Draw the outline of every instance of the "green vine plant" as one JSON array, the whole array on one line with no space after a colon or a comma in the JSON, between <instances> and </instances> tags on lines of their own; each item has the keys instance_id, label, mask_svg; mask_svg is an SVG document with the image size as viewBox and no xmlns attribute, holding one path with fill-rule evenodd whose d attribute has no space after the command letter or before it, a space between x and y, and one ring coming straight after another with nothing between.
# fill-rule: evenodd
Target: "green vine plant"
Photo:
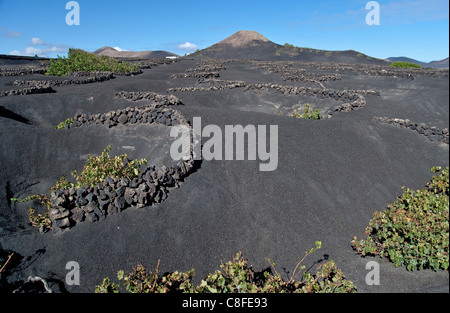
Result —
<instances>
[{"instance_id":1,"label":"green vine plant","mask_svg":"<svg viewBox=\"0 0 450 313\"><path fill-rule=\"evenodd\" d=\"M85 186L94 187L105 180L108 177L120 179L125 178L132 179L138 176L140 167L147 164L147 159L135 160L129 160L126 153L118 156L112 157L109 156L112 146L110 145L104 150L100 156L96 157L89 155L88 160L80 174L75 170L70 174L75 178L76 182L71 184L67 179L65 175L62 176L55 186L50 189L53 191L62 189L79 188Z\"/></svg>"},{"instance_id":2,"label":"green vine plant","mask_svg":"<svg viewBox=\"0 0 450 313\"><path fill-rule=\"evenodd\" d=\"M323 242L317 241L315 242L316 248L312 248L307 252L306 252L304 257L299 262L294 270L292 275L288 282L289 283L291 284L295 282L295 279L298 274L297 271L298 269L303 270L305 269L305 266L300 264L304 263L303 262L307 257L309 255L315 252L316 250L321 249L322 243ZM279 278L281 278L281 277L276 270L275 265L269 258L266 258L267 261Z\"/></svg>"},{"instance_id":3,"label":"green vine plant","mask_svg":"<svg viewBox=\"0 0 450 313\"><path fill-rule=\"evenodd\" d=\"M58 56L58 60L52 60L50 65L47 70L46 75L60 76L64 76L74 72L105 72L105 71L121 73L131 73L139 71L139 67L136 65L129 62L124 62L105 56L98 56L92 53L87 52L80 49L69 49L67 58Z\"/></svg>"},{"instance_id":4,"label":"green vine plant","mask_svg":"<svg viewBox=\"0 0 450 313\"><path fill-rule=\"evenodd\" d=\"M55 129L58 130L68 128L70 128L71 124L73 124L73 119L71 118L69 118L59 124L55 126Z\"/></svg>"},{"instance_id":5,"label":"green vine plant","mask_svg":"<svg viewBox=\"0 0 450 313\"><path fill-rule=\"evenodd\" d=\"M405 68L417 68L421 69L422 67L423 66L414 63L408 62L403 62L399 61L397 62L393 62L390 66L390 67Z\"/></svg>"},{"instance_id":6,"label":"green vine plant","mask_svg":"<svg viewBox=\"0 0 450 313\"><path fill-rule=\"evenodd\" d=\"M36 201L45 207L45 212L43 213L36 214L36 209L29 207L28 212L28 217L31 224L34 227L40 228L43 232L46 229L52 229L51 222L49 213L51 206L51 202L49 198L42 194L37 195L33 195L22 199L15 198L11 198L11 201L20 203L32 201Z\"/></svg>"},{"instance_id":7,"label":"green vine plant","mask_svg":"<svg viewBox=\"0 0 450 313\"><path fill-rule=\"evenodd\" d=\"M306 104L306 106L303 114L298 113L296 110L293 111L290 116L295 118L310 119L319 120L322 118L320 114L321 112L321 110L320 109L312 110L309 104Z\"/></svg>"},{"instance_id":8,"label":"green vine plant","mask_svg":"<svg viewBox=\"0 0 450 313\"><path fill-rule=\"evenodd\" d=\"M147 159L135 160L129 160L126 154L110 157L110 153L112 146L110 145L103 151L101 155L96 157L89 155L88 160L82 171L78 174L76 170L71 173L76 182L69 182L64 174L49 191L64 190L72 188L80 188L84 186L94 187L100 183L104 182L107 177L120 179L125 178L132 179L138 176L140 167L147 164ZM32 206L28 210L28 216L32 226L38 227L42 230L51 229L50 211L51 207L51 202L48 196L40 194L27 197L23 199L12 198L10 201L22 203L22 202L35 201L44 207L45 212L41 214L36 214L36 210Z\"/></svg>"},{"instance_id":9,"label":"green vine plant","mask_svg":"<svg viewBox=\"0 0 450 313\"><path fill-rule=\"evenodd\" d=\"M432 177L429 183L421 190L413 191L408 188L403 187L403 194L383 212L375 212L365 232L367 238L360 240L355 236L351 241L353 247L357 253L363 256L368 255L386 257L397 267L404 266L411 271L418 269L430 268L436 271L440 269L448 271L449 265L449 168L433 167L431 172L440 174Z\"/></svg>"},{"instance_id":10,"label":"green vine plant","mask_svg":"<svg viewBox=\"0 0 450 313\"><path fill-rule=\"evenodd\" d=\"M314 293L318 292L327 293L352 293L357 292L353 282L346 280L341 270L336 267L335 263L331 260L319 265L319 271L314 275L304 270L305 266L301 264L309 255L321 247L321 242L316 242L316 248L311 249L298 264L289 280L285 281L276 271L273 263L268 260L275 272L274 276L269 268L261 272L256 272L250 267L242 252L238 252L231 261L221 264L221 270L217 270L213 273L208 275L197 287L192 284L192 279L195 274L195 269L185 272L175 272L159 276L159 260L155 272L148 272L142 264L135 267L131 273L126 273L122 270L118 272L117 277L127 292L134 293L169 293L173 292L184 293ZM95 293L119 293L121 286L113 282L107 277L95 289ZM303 270L303 278L298 281L297 277Z\"/></svg>"}]
</instances>

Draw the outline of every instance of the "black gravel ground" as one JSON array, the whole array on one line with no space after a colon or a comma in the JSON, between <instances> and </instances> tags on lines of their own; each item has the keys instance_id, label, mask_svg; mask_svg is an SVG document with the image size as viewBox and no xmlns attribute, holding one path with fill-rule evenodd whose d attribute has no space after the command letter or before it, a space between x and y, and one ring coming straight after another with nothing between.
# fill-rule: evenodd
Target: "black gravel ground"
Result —
<instances>
[{"instance_id":1,"label":"black gravel ground","mask_svg":"<svg viewBox=\"0 0 450 313\"><path fill-rule=\"evenodd\" d=\"M320 70L312 65L294 64L310 73L341 74L343 79L323 82L284 81L282 76L267 71L243 60L225 63L218 79L243 81L247 84L273 84L335 90L373 90L380 95L365 95L365 106L317 121L292 118L287 115L295 109L301 113L306 103L325 112L344 103L338 99L317 97L310 94L284 94L272 89L231 89L173 92L184 104L173 107L191 121L201 116L203 126L214 124L224 130L225 125L278 125L278 168L272 172L259 172L259 161L203 161L197 171L191 174L179 188L171 191L163 203L139 209L130 209L95 223L85 222L63 232L41 234L27 222L27 204L10 203L9 199L47 192L60 176L82 168L89 154L98 155L109 145L113 146L111 154L127 153L130 159L145 158L154 165L170 165L170 127L150 124L120 125L111 128L95 125L57 131L53 127L68 118L83 114L97 114L152 103L147 100L135 102L115 97L119 91L138 91L165 94L170 87L210 87L208 83L197 83L198 78L171 78L195 67L199 61L182 60L173 64L159 65L134 76L120 76L101 82L55 86L52 93L2 96L0 103L0 249L15 252L16 262L11 264L8 282L25 281L29 275L44 277L55 291L79 293L92 292L105 276L114 277L119 269L130 270L140 262L153 269L160 259L160 272L195 269L197 282L241 250L256 270L267 268L266 258L274 260L278 267L291 272L316 241L322 241L323 248L307 259L308 266L325 257L334 260L361 293L400 293L449 292L449 271L434 272L430 270L409 272L381 258L363 258L355 254L350 244L352 236L362 237L373 212L383 210L401 194L401 187L422 188L432 176L431 166L448 166L449 146L442 142L434 142L415 131L380 122L373 117L401 118L443 129L449 126L449 84L447 71L440 77L425 74L413 75L414 79L335 70ZM13 85L15 80L50 80L42 74L0 77L0 92L22 88ZM367 261L379 261L381 278L380 286L368 286L365 281ZM80 263L80 285L65 285L66 265L70 260Z\"/></svg>"}]
</instances>

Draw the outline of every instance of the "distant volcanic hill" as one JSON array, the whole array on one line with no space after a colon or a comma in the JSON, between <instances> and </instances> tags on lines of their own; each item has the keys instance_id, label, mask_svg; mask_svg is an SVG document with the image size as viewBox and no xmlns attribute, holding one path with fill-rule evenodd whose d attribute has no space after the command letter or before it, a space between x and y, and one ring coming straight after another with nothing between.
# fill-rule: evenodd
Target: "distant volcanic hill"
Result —
<instances>
[{"instance_id":1,"label":"distant volcanic hill","mask_svg":"<svg viewBox=\"0 0 450 313\"><path fill-rule=\"evenodd\" d=\"M449 68L449 57L448 57L444 59L439 61L433 61L427 64L426 67L439 68Z\"/></svg>"},{"instance_id":2,"label":"distant volcanic hill","mask_svg":"<svg viewBox=\"0 0 450 313\"><path fill-rule=\"evenodd\" d=\"M252 44L256 46L263 45L266 43L271 43L267 38L255 31L248 31L242 30L227 38L217 44L217 46L230 46L235 48L240 47L245 47Z\"/></svg>"},{"instance_id":3,"label":"distant volcanic hill","mask_svg":"<svg viewBox=\"0 0 450 313\"><path fill-rule=\"evenodd\" d=\"M387 59L387 60L391 62L407 62L417 64L423 66L421 67L438 68L449 68L449 58L437 61L433 61L428 63L405 57L391 57Z\"/></svg>"},{"instance_id":4,"label":"distant volcanic hill","mask_svg":"<svg viewBox=\"0 0 450 313\"><path fill-rule=\"evenodd\" d=\"M241 30L224 40L205 49L197 51L189 56L195 58L236 59L244 59L267 60L273 61L280 60L284 60L320 62L331 62L368 64L389 65L391 62L371 57L353 50L343 51L331 51L297 47L289 44L282 45L276 44L257 32L253 31Z\"/></svg>"},{"instance_id":5,"label":"distant volcanic hill","mask_svg":"<svg viewBox=\"0 0 450 313\"><path fill-rule=\"evenodd\" d=\"M218 59L261 59L265 60L275 57L275 52L280 46L270 41L260 34L254 31L247 31L243 30L236 33L222 41L214 45L203 50L198 51L190 55L190 57L198 58L202 58L206 57Z\"/></svg>"},{"instance_id":6,"label":"distant volcanic hill","mask_svg":"<svg viewBox=\"0 0 450 313\"><path fill-rule=\"evenodd\" d=\"M141 59L152 58L163 58L177 56L179 56L171 52L163 51L120 51L115 49L111 47L106 46L92 52L97 55L102 55L115 58L137 58Z\"/></svg>"}]
</instances>

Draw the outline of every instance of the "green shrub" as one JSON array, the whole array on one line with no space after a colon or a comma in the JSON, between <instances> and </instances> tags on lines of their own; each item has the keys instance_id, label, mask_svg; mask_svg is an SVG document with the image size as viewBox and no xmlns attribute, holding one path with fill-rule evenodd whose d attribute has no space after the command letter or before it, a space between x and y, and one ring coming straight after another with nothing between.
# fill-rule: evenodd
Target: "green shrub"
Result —
<instances>
[{"instance_id":1,"label":"green shrub","mask_svg":"<svg viewBox=\"0 0 450 313\"><path fill-rule=\"evenodd\" d=\"M299 54L300 48L288 43L285 43L283 46L276 50L275 55L278 56L285 55L292 56L290 57L296 56Z\"/></svg>"},{"instance_id":2,"label":"green shrub","mask_svg":"<svg viewBox=\"0 0 450 313\"><path fill-rule=\"evenodd\" d=\"M40 213L36 215L36 211L33 207L29 207L28 212L28 217L30 222L32 226L44 229L51 229L51 222L49 212L51 208L51 201L47 196L43 195L33 195L23 199L12 198L11 201L22 203L20 202L36 201L40 204L44 206L46 210L42 214Z\"/></svg>"},{"instance_id":3,"label":"green shrub","mask_svg":"<svg viewBox=\"0 0 450 313\"><path fill-rule=\"evenodd\" d=\"M320 109L312 110L309 104L306 104L306 106L303 114L299 114L296 110L293 111L290 116L293 117L297 118L310 119L320 120L321 119L321 115L320 114L321 110Z\"/></svg>"},{"instance_id":4,"label":"green shrub","mask_svg":"<svg viewBox=\"0 0 450 313\"><path fill-rule=\"evenodd\" d=\"M180 292L191 292L194 290L191 281L195 273L194 269L185 273L181 272L177 272L166 274L159 278L159 261L155 272L147 272L146 268L141 264L134 268L133 272L126 274L123 271L119 271L117 276L120 281L122 281L127 291L131 293L157 293Z\"/></svg>"},{"instance_id":5,"label":"green shrub","mask_svg":"<svg viewBox=\"0 0 450 313\"><path fill-rule=\"evenodd\" d=\"M390 67L405 68L422 68L422 66L420 65L408 62L393 62L390 66Z\"/></svg>"},{"instance_id":6,"label":"green shrub","mask_svg":"<svg viewBox=\"0 0 450 313\"><path fill-rule=\"evenodd\" d=\"M395 266L405 266L409 270L431 268L436 271L440 269L448 270L449 260L449 170L448 167L438 176L434 176L424 189L414 191L403 188L404 194L400 197L383 212L375 212L365 232L368 237L364 240L358 240L355 236L351 242L357 253L363 255L377 255L384 256L393 262ZM435 173L441 171L441 167L435 167L431 171Z\"/></svg>"},{"instance_id":7,"label":"green shrub","mask_svg":"<svg viewBox=\"0 0 450 313\"><path fill-rule=\"evenodd\" d=\"M95 293L119 293L119 289L120 285L112 283L109 278L105 278L102 283L102 284L95 287Z\"/></svg>"},{"instance_id":8,"label":"green shrub","mask_svg":"<svg viewBox=\"0 0 450 313\"><path fill-rule=\"evenodd\" d=\"M342 272L338 269L333 261L328 261L319 266L319 271L314 275L304 271L305 267L300 265L306 257L320 247L321 243L316 242L317 248L311 249L299 263L290 280L284 281L276 271L273 263L270 263L277 275L273 275L269 269L259 273L254 272L240 251L231 261L221 264L220 269L207 276L198 286L194 286L191 282L196 270L166 274L161 277L158 274L159 261L155 272L147 272L144 266L140 264L130 273L126 274L122 271L118 272L117 278L122 281L127 291L133 293L163 293L172 292L195 293L307 293L316 292L339 293L350 293L355 292L356 288L351 281L346 280ZM118 292L120 286L111 282L109 278L105 278L102 283L95 288L95 292L102 293ZM296 281L296 276L301 273L299 269L304 272L302 281Z\"/></svg>"},{"instance_id":9,"label":"green shrub","mask_svg":"<svg viewBox=\"0 0 450 313\"><path fill-rule=\"evenodd\" d=\"M56 61L52 59L51 64L47 70L46 75L62 76L67 75L73 72L99 72L106 71L120 73L129 73L139 71L139 67L128 62L122 62L106 56L100 56L78 49L69 49L68 57L59 57Z\"/></svg>"},{"instance_id":10,"label":"green shrub","mask_svg":"<svg viewBox=\"0 0 450 313\"><path fill-rule=\"evenodd\" d=\"M56 128L54 129L58 130L63 129L67 127L68 128L70 128L70 125L74 122L72 118L69 118L67 119L54 127Z\"/></svg>"},{"instance_id":11,"label":"green shrub","mask_svg":"<svg viewBox=\"0 0 450 313\"><path fill-rule=\"evenodd\" d=\"M88 160L81 173L79 174L75 169L71 174L75 179L76 183L69 183L65 175L62 176L55 186L50 189L53 191L63 189L68 189L73 187L78 188L85 186L94 187L105 180L108 177L120 179L125 178L132 179L139 174L139 168L143 165L147 164L147 160L144 159L132 161L128 159L126 154L118 155L120 156L110 157L109 153L112 146L108 146L102 153L100 156L96 157L89 155Z\"/></svg>"},{"instance_id":12,"label":"green shrub","mask_svg":"<svg viewBox=\"0 0 450 313\"><path fill-rule=\"evenodd\" d=\"M64 175L58 182L56 186L51 189L53 190L64 189L68 189L72 187L79 188L83 186L87 186L94 187L105 180L108 177L121 179L124 178L132 179L137 176L138 176L140 167L147 164L147 160L144 159L132 161L128 159L126 154L118 155L120 156L110 157L109 153L112 146L108 146L102 153L100 156L96 157L89 155L88 160L81 173L74 171L70 174L76 179L76 183L69 183Z\"/></svg>"},{"instance_id":13,"label":"green shrub","mask_svg":"<svg viewBox=\"0 0 450 313\"><path fill-rule=\"evenodd\" d=\"M124 178L132 179L139 175L139 168L147 163L146 159L130 161L125 154L113 157L108 156L112 146L108 146L99 157L88 156L88 160L81 173L74 171L70 174L75 178L76 182L72 183L68 181L64 174L50 190L52 191L73 188L79 188L85 186L94 187L105 180L108 177L121 179ZM42 214L35 215L36 210L30 206L28 214L32 226L51 229L51 221L49 217L49 211L51 207L50 199L44 195L33 195L23 199L12 198L11 201L20 202L36 201L45 207L46 211Z\"/></svg>"}]
</instances>

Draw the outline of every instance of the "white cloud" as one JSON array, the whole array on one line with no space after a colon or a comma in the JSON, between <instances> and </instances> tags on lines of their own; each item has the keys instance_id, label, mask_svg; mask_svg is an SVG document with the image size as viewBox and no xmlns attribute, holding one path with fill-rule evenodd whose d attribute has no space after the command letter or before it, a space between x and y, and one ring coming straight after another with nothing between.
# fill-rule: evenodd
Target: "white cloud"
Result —
<instances>
[{"instance_id":1,"label":"white cloud","mask_svg":"<svg viewBox=\"0 0 450 313\"><path fill-rule=\"evenodd\" d=\"M42 55L43 50L38 48L30 47L26 47L24 51L25 55Z\"/></svg>"},{"instance_id":2,"label":"white cloud","mask_svg":"<svg viewBox=\"0 0 450 313\"><path fill-rule=\"evenodd\" d=\"M112 48L120 52L126 51L128 50L122 49L119 47L114 47Z\"/></svg>"},{"instance_id":3,"label":"white cloud","mask_svg":"<svg viewBox=\"0 0 450 313\"><path fill-rule=\"evenodd\" d=\"M46 45L46 43L42 40L39 38L32 38L32 45Z\"/></svg>"},{"instance_id":4,"label":"white cloud","mask_svg":"<svg viewBox=\"0 0 450 313\"><path fill-rule=\"evenodd\" d=\"M22 51L14 50L10 52L10 55L34 56L36 55L40 57L53 57L58 54L62 54L68 52L69 46L61 44L54 45L54 44L46 42L39 38L35 37L31 39L31 44ZM35 46L40 46L38 47Z\"/></svg>"},{"instance_id":5,"label":"white cloud","mask_svg":"<svg viewBox=\"0 0 450 313\"><path fill-rule=\"evenodd\" d=\"M185 51L194 51L198 49L199 47L195 44L188 42L186 42L186 43L178 45L178 48Z\"/></svg>"},{"instance_id":6,"label":"white cloud","mask_svg":"<svg viewBox=\"0 0 450 313\"><path fill-rule=\"evenodd\" d=\"M44 49L44 51L49 52L56 53L60 53L67 52L69 47L65 45L57 44L59 45L53 46L48 47L50 48Z\"/></svg>"},{"instance_id":7,"label":"white cloud","mask_svg":"<svg viewBox=\"0 0 450 313\"><path fill-rule=\"evenodd\" d=\"M22 35L22 33L14 31L9 30L3 27L1 29L0 27L0 31L3 32L3 36L8 38L21 37Z\"/></svg>"},{"instance_id":8,"label":"white cloud","mask_svg":"<svg viewBox=\"0 0 450 313\"><path fill-rule=\"evenodd\" d=\"M9 53L10 55L29 56L34 56L36 55L41 56L46 56L44 55L43 55L43 51L40 49L32 47L27 47L22 51L14 50Z\"/></svg>"}]
</instances>

